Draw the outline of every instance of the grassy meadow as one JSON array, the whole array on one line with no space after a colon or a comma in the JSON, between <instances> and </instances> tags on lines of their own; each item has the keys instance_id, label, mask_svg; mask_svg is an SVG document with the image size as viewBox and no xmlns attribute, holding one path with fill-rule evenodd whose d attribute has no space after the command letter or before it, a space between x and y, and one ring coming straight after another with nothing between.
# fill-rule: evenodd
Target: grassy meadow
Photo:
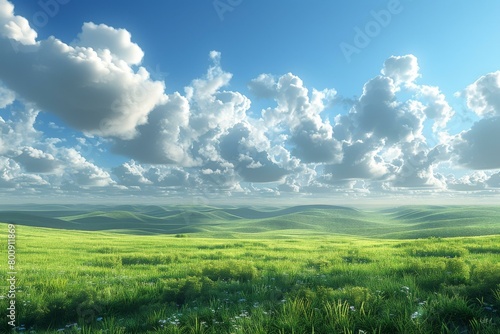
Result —
<instances>
[{"instance_id":1,"label":"grassy meadow","mask_svg":"<svg viewBox=\"0 0 500 334\"><path fill-rule=\"evenodd\" d=\"M2 282L7 280L7 223L16 223L16 327L13 332L26 333L326 333L500 333L500 209L475 207L408 207L372 212L336 207L313 206L278 209L125 207L80 209L74 207L39 209L29 211L3 212L0 216L0 241ZM0 332L12 332L3 313ZM0 309L6 310L9 301L1 291Z\"/></svg>"}]
</instances>

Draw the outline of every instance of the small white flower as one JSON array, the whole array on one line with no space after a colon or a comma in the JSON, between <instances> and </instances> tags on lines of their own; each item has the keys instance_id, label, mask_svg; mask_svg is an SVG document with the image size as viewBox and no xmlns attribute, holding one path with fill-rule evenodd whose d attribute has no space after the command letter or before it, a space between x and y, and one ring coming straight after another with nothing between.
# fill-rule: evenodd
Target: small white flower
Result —
<instances>
[{"instance_id":1,"label":"small white flower","mask_svg":"<svg viewBox=\"0 0 500 334\"><path fill-rule=\"evenodd\" d=\"M414 312L411 316L411 319L415 319L420 317L422 314L419 312L418 311Z\"/></svg>"}]
</instances>

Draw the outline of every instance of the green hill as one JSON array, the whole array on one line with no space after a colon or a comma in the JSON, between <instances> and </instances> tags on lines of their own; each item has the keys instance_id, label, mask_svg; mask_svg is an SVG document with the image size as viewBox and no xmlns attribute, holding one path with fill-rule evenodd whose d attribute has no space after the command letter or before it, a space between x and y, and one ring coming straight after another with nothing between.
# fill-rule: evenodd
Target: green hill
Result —
<instances>
[{"instance_id":1,"label":"green hill","mask_svg":"<svg viewBox=\"0 0 500 334\"><path fill-rule=\"evenodd\" d=\"M0 211L0 221L24 225L71 230L104 231L133 234L179 234L194 233L200 236L210 237L224 235L252 237L264 236L337 234L364 237L404 239L411 238L466 236L500 234L500 207L462 206L407 206L375 211L362 211L347 207L328 205L307 205L279 208L188 206L123 205L117 206L46 206L35 206L16 207L17 211Z\"/></svg>"}]
</instances>

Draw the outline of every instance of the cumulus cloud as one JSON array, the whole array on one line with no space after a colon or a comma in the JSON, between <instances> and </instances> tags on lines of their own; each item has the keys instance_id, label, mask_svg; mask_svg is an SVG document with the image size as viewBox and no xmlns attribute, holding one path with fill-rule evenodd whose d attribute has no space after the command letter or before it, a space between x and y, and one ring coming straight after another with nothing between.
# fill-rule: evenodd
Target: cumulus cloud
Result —
<instances>
[{"instance_id":1,"label":"cumulus cloud","mask_svg":"<svg viewBox=\"0 0 500 334\"><path fill-rule=\"evenodd\" d=\"M494 169L500 168L500 151L499 147L500 139L500 116L485 118L480 120L473 125L471 129L460 134L454 141L454 151L458 156L459 163L469 168L481 170Z\"/></svg>"},{"instance_id":2,"label":"cumulus cloud","mask_svg":"<svg viewBox=\"0 0 500 334\"><path fill-rule=\"evenodd\" d=\"M366 83L363 89L363 93L355 107L350 112L354 121L361 133L372 135L380 139L385 139L390 143L394 143L402 141L410 141L421 133L424 119L408 106L398 103L395 96L396 88L392 80L388 77L378 76Z\"/></svg>"},{"instance_id":3,"label":"cumulus cloud","mask_svg":"<svg viewBox=\"0 0 500 334\"><path fill-rule=\"evenodd\" d=\"M219 146L221 157L228 162L232 164L240 176L247 182L271 182L281 180L288 172L280 167L271 160L267 152L258 150L259 145L254 145L255 139L252 135L252 128L247 124L241 123L229 130L228 133L221 137Z\"/></svg>"},{"instance_id":4,"label":"cumulus cloud","mask_svg":"<svg viewBox=\"0 0 500 334\"><path fill-rule=\"evenodd\" d=\"M51 173L56 171L61 164L56 160L52 154L44 152L35 148L31 147L25 147L21 149L19 154L13 158L16 161L23 167L26 172L33 173Z\"/></svg>"},{"instance_id":5,"label":"cumulus cloud","mask_svg":"<svg viewBox=\"0 0 500 334\"><path fill-rule=\"evenodd\" d=\"M4 157L0 157L0 188L12 188L16 187L16 183L15 178L20 174L21 170L20 166L14 161L8 158Z\"/></svg>"},{"instance_id":6,"label":"cumulus cloud","mask_svg":"<svg viewBox=\"0 0 500 334\"><path fill-rule=\"evenodd\" d=\"M342 147L340 143L333 138L332 126L321 123L316 123L312 120L303 120L294 130L289 140L294 143L295 145L291 152L305 163L318 163L340 161L342 157Z\"/></svg>"},{"instance_id":7,"label":"cumulus cloud","mask_svg":"<svg viewBox=\"0 0 500 334\"><path fill-rule=\"evenodd\" d=\"M349 144L345 143L344 150L343 160L339 163L325 166L325 174L329 176L333 180L360 179L377 179L382 178L389 172L386 163L377 155L383 148L381 143L373 139L369 139L364 141L359 140Z\"/></svg>"},{"instance_id":8,"label":"cumulus cloud","mask_svg":"<svg viewBox=\"0 0 500 334\"><path fill-rule=\"evenodd\" d=\"M469 175L466 175L458 179L451 177L448 181L448 188L452 190L461 191L475 191L484 190L486 187L486 182L488 178L484 172L475 172Z\"/></svg>"},{"instance_id":9,"label":"cumulus cloud","mask_svg":"<svg viewBox=\"0 0 500 334\"><path fill-rule=\"evenodd\" d=\"M0 186L21 194L25 193L36 194L42 191L46 194L53 193L58 193L63 189L78 190L111 186L115 183L108 172L87 160L74 148L63 147L66 141L55 138L45 138L41 132L35 129L36 119L39 113L28 105L24 110L15 108L7 121L0 118L0 169Z\"/></svg>"},{"instance_id":10,"label":"cumulus cloud","mask_svg":"<svg viewBox=\"0 0 500 334\"><path fill-rule=\"evenodd\" d=\"M132 160L121 165L113 169L113 173L118 179L120 184L126 186L139 186L150 185L153 183L149 179L144 176L146 169Z\"/></svg>"},{"instance_id":11,"label":"cumulus cloud","mask_svg":"<svg viewBox=\"0 0 500 334\"><path fill-rule=\"evenodd\" d=\"M305 87L303 81L297 76L289 73L282 76L276 81L269 75L261 75L250 82L250 89L258 94L263 94L268 97L273 97L277 104L276 108L269 108L262 111L262 120L270 133L278 131L283 133L288 142L292 147L292 154L305 163L318 163L340 161L342 153L341 143L334 138L333 128L328 119L322 119L321 114L332 102L336 95L336 90L325 90L321 91L313 90L309 97L309 90Z\"/></svg>"},{"instance_id":12,"label":"cumulus cloud","mask_svg":"<svg viewBox=\"0 0 500 334\"><path fill-rule=\"evenodd\" d=\"M189 149L190 143L189 139L182 136L188 125L190 109L188 100L184 97L177 93L170 95L165 103L156 107L149 115L147 123L137 127L138 134L134 139L128 140L116 140L113 150L118 153L137 160L143 163L158 164L169 164L190 165L194 164L193 160L189 153Z\"/></svg>"},{"instance_id":13,"label":"cumulus cloud","mask_svg":"<svg viewBox=\"0 0 500 334\"><path fill-rule=\"evenodd\" d=\"M248 86L249 90L259 98L274 98L276 95L277 87L277 83L273 75L269 74L261 74L256 78L251 80Z\"/></svg>"},{"instance_id":14,"label":"cumulus cloud","mask_svg":"<svg viewBox=\"0 0 500 334\"><path fill-rule=\"evenodd\" d=\"M156 193L160 189L166 188L179 192L186 192L189 185L194 181L190 179L190 173L180 167L154 166L141 164L133 160L131 160L112 169L112 174L114 175L119 186L123 186L129 189L139 189L148 193Z\"/></svg>"},{"instance_id":15,"label":"cumulus cloud","mask_svg":"<svg viewBox=\"0 0 500 334\"><path fill-rule=\"evenodd\" d=\"M446 100L445 96L437 86L419 85L414 82L420 77L418 61L414 55L406 55L404 56L392 56L385 61L384 66L381 72L384 77L391 79L394 85L393 93L401 90L401 85L411 93L415 93L414 100L409 101L417 111L421 106L423 114L429 119L434 120L434 125L433 130L437 132L440 128L444 128L454 114L453 110Z\"/></svg>"},{"instance_id":16,"label":"cumulus cloud","mask_svg":"<svg viewBox=\"0 0 500 334\"><path fill-rule=\"evenodd\" d=\"M222 70L220 63L221 54L212 50L210 57L212 63L204 77L193 80L191 84L185 88L185 97L177 92L168 96L165 103L157 107L150 113L148 123L137 128L138 136L131 140L116 140L114 151L131 157L142 163L157 164L169 164L187 167L196 167L200 169L199 178L200 182L219 186L223 188L234 188L238 180L246 182L266 182L279 181L287 172L275 163L268 151L271 147L268 138L254 126L244 121L248 119L246 112L250 107L250 100L240 93L224 90L233 75Z\"/></svg>"},{"instance_id":17,"label":"cumulus cloud","mask_svg":"<svg viewBox=\"0 0 500 334\"><path fill-rule=\"evenodd\" d=\"M486 181L486 183L489 187L494 188L500 188L500 172L497 172L489 177Z\"/></svg>"},{"instance_id":18,"label":"cumulus cloud","mask_svg":"<svg viewBox=\"0 0 500 334\"><path fill-rule=\"evenodd\" d=\"M347 115L340 115L335 118L334 130L338 139L343 141L343 157L340 163L330 164L325 167L325 172L331 183L340 182L341 180L360 179L376 180L387 179L389 175L397 172L399 165L394 165L394 161L385 158L383 153L391 150L399 152L398 154L411 156L414 152L407 151L403 146L409 143L422 140L422 134L425 118L422 105L413 101L399 102L396 97L399 90L397 85L404 82L411 83L418 75L418 66L413 56L391 57L384 65L383 74L371 79L364 85L362 94ZM405 184L410 185L408 181L409 175L405 175Z\"/></svg>"},{"instance_id":19,"label":"cumulus cloud","mask_svg":"<svg viewBox=\"0 0 500 334\"><path fill-rule=\"evenodd\" d=\"M418 188L446 188L445 181L443 176L435 172L435 167L438 163L449 159L449 152L445 146L437 146L431 150L422 142L417 140L412 142L401 145L401 155L397 158L401 160L398 164L393 161L396 167L390 184L395 187Z\"/></svg>"},{"instance_id":20,"label":"cumulus cloud","mask_svg":"<svg viewBox=\"0 0 500 334\"><path fill-rule=\"evenodd\" d=\"M179 167L175 167L155 166L150 168L146 171L145 176L152 182L157 186L161 187L176 188L182 191L185 191L187 187L191 184L192 180L189 172Z\"/></svg>"},{"instance_id":21,"label":"cumulus cloud","mask_svg":"<svg viewBox=\"0 0 500 334\"><path fill-rule=\"evenodd\" d=\"M232 74L224 71L221 67L220 62L221 56L220 52L214 51L210 51L210 57L212 64L204 77L192 81L191 85L185 87L185 93L191 107L191 115L189 120L190 136L195 140L214 131L221 133L247 118L246 113L250 107L251 103L249 99L239 92L227 91L222 88L228 85L232 77Z\"/></svg>"},{"instance_id":22,"label":"cumulus cloud","mask_svg":"<svg viewBox=\"0 0 500 334\"><path fill-rule=\"evenodd\" d=\"M413 55L406 55L404 56L391 56L385 61L384 66L381 72L384 76L391 78L394 82L397 87L401 84L411 84L420 76L419 71L419 67L417 58Z\"/></svg>"},{"instance_id":23,"label":"cumulus cloud","mask_svg":"<svg viewBox=\"0 0 500 334\"><path fill-rule=\"evenodd\" d=\"M500 168L500 151L499 147L500 137L500 71L498 71L482 76L458 95L463 96L466 100L467 106L475 113L482 118L473 124L469 130L464 131L452 138L451 143L454 152L458 158L458 162L465 167L477 170L488 170Z\"/></svg>"},{"instance_id":24,"label":"cumulus cloud","mask_svg":"<svg viewBox=\"0 0 500 334\"><path fill-rule=\"evenodd\" d=\"M117 62L123 61L130 65L137 65L141 63L144 53L139 46L131 41L131 35L126 29L118 29L102 24L97 25L92 22L88 22L83 25L81 33L78 34L78 38L71 45L87 48L91 48L98 52L109 53L113 56Z\"/></svg>"},{"instance_id":25,"label":"cumulus cloud","mask_svg":"<svg viewBox=\"0 0 500 334\"><path fill-rule=\"evenodd\" d=\"M423 111L428 119L434 120L433 131L437 132L440 129L445 128L446 124L450 121L454 114L455 114L452 108L446 100L445 95L440 91L439 87L423 85L417 88L419 97L423 99L426 104L424 107Z\"/></svg>"},{"instance_id":26,"label":"cumulus cloud","mask_svg":"<svg viewBox=\"0 0 500 334\"><path fill-rule=\"evenodd\" d=\"M239 182L239 178L232 164L224 161L208 161L200 167L199 171L195 177L196 181L195 186L203 191L202 193L208 192L207 193L223 191L228 191L241 188Z\"/></svg>"},{"instance_id":27,"label":"cumulus cloud","mask_svg":"<svg viewBox=\"0 0 500 334\"><path fill-rule=\"evenodd\" d=\"M185 97L178 92L167 96L162 104L158 106L151 112L147 123L137 127L138 135L133 140L117 140L114 147L114 151L132 158L142 163L159 164L173 164L183 166L201 166L205 161L218 160L220 156L216 148L218 138L236 124L247 118L246 112L250 107L250 100L240 92L227 91L222 88L228 85L232 75L222 70L220 63L221 54L213 50L209 55L212 63L207 72L203 77L193 80L189 86L185 87Z\"/></svg>"},{"instance_id":28,"label":"cumulus cloud","mask_svg":"<svg viewBox=\"0 0 500 334\"><path fill-rule=\"evenodd\" d=\"M500 70L481 77L475 82L467 87L460 95L465 97L467 106L479 116L485 116L500 115Z\"/></svg>"},{"instance_id":29,"label":"cumulus cloud","mask_svg":"<svg viewBox=\"0 0 500 334\"><path fill-rule=\"evenodd\" d=\"M83 31L72 47L54 37L35 42L18 36L5 28L5 22L25 22L8 13L8 9L11 5L3 0L0 19L4 24L0 34L0 78L8 88L14 91L21 97L36 104L39 109L56 114L70 126L90 134L123 138L133 138L136 134L136 126L146 123L149 112L164 99L164 83L151 80L147 71L142 66L136 69L129 66L141 62L143 53L137 45L131 42L129 33L124 30L117 30L107 26L88 23L83 26ZM12 46L17 40L29 45ZM23 36L33 36L23 29Z\"/></svg>"},{"instance_id":30,"label":"cumulus cloud","mask_svg":"<svg viewBox=\"0 0 500 334\"><path fill-rule=\"evenodd\" d=\"M21 147L34 145L37 140L43 135L35 129L34 125L38 115L38 111L27 106L26 106L25 110L15 110L11 111L10 118L6 120L0 117L0 155L5 154L12 154L12 152L16 151Z\"/></svg>"},{"instance_id":31,"label":"cumulus cloud","mask_svg":"<svg viewBox=\"0 0 500 334\"><path fill-rule=\"evenodd\" d=\"M13 103L15 99L15 95L14 92L2 86L1 82L0 84L0 109L4 108L8 106Z\"/></svg>"},{"instance_id":32,"label":"cumulus cloud","mask_svg":"<svg viewBox=\"0 0 500 334\"><path fill-rule=\"evenodd\" d=\"M15 41L20 43L24 45L32 45L36 43L37 32L30 27L29 22L25 18L20 16L14 15L14 7L9 1L5 0L0 0L0 36L4 36Z\"/></svg>"},{"instance_id":33,"label":"cumulus cloud","mask_svg":"<svg viewBox=\"0 0 500 334\"><path fill-rule=\"evenodd\" d=\"M73 148L60 148L61 159L65 166L65 175L62 177L65 179L66 183L72 186L80 188L97 187L105 187L113 185L116 183L112 178L109 172L106 171L100 167L89 161Z\"/></svg>"},{"instance_id":34,"label":"cumulus cloud","mask_svg":"<svg viewBox=\"0 0 500 334\"><path fill-rule=\"evenodd\" d=\"M264 74L251 81L249 85L250 90L259 97L273 97L278 103L277 107L262 110L263 120L270 128L276 128L287 144L292 145L291 153L303 163L325 163L322 173L315 178L331 185L344 184L356 179L377 180L388 179L393 186L402 187L443 187L443 177L435 172L435 168L440 162L449 159L449 153L444 149L432 150L428 148L423 133L425 119L434 120L433 131L444 128L454 113L438 87L415 84L415 80L420 76L417 58L412 55L397 57L390 57L384 64L381 75L370 80L364 85L362 94L347 114L336 115L333 126L328 119L323 119L319 116L326 104L314 102L321 101L317 90L313 90L312 98L308 98L308 91L299 78L289 74L276 79L273 75ZM413 98L399 102L397 98L403 87ZM335 103L336 92L331 89L326 100ZM292 178L287 176L287 189L297 189L297 185L289 182ZM392 150L400 153L387 160L386 153ZM417 144L422 147L418 149L411 148Z\"/></svg>"},{"instance_id":35,"label":"cumulus cloud","mask_svg":"<svg viewBox=\"0 0 500 334\"><path fill-rule=\"evenodd\" d=\"M24 172L21 166L15 160L5 157L0 157L0 188L4 188L8 190L15 190L24 193L35 192L37 188L47 188L51 185L44 178L39 175Z\"/></svg>"}]
</instances>

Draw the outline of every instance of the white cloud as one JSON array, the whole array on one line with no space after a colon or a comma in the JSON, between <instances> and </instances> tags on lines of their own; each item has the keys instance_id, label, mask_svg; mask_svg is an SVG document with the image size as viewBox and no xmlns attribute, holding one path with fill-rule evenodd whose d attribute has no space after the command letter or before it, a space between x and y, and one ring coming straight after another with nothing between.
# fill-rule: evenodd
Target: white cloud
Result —
<instances>
[{"instance_id":1,"label":"white cloud","mask_svg":"<svg viewBox=\"0 0 500 334\"><path fill-rule=\"evenodd\" d=\"M195 185L195 189L201 189L201 193L206 193L228 191L240 188L239 182L239 178L234 169L234 166L230 163L218 161L208 161L200 168L198 174L194 176L196 180Z\"/></svg>"},{"instance_id":2,"label":"white cloud","mask_svg":"<svg viewBox=\"0 0 500 334\"><path fill-rule=\"evenodd\" d=\"M343 159L340 163L325 166L325 174L329 176L332 180L361 179L378 179L386 177L388 172L387 164L377 155L383 148L382 143L372 139L368 139L364 141L359 140L349 144L345 143L343 150L344 154Z\"/></svg>"},{"instance_id":3,"label":"white cloud","mask_svg":"<svg viewBox=\"0 0 500 334\"><path fill-rule=\"evenodd\" d=\"M448 188L452 190L461 191L475 191L484 190L486 187L486 182L488 178L484 172L475 172L469 175L466 175L458 179L451 177L448 181Z\"/></svg>"},{"instance_id":4,"label":"white cloud","mask_svg":"<svg viewBox=\"0 0 500 334\"><path fill-rule=\"evenodd\" d=\"M162 187L172 187L176 188L180 191L187 191L187 189L192 182L191 178L190 173L182 168L176 167L155 166L150 168L146 171L145 176L150 180L157 186Z\"/></svg>"},{"instance_id":5,"label":"white cloud","mask_svg":"<svg viewBox=\"0 0 500 334\"><path fill-rule=\"evenodd\" d=\"M232 77L230 73L223 71L220 65L220 60L221 56L219 52L213 51L209 55L213 63L209 68L206 74L203 78L193 80L190 86L185 87L186 97L190 103L191 112L189 122L190 135L194 140L198 140L202 136L206 135L210 132L215 131L221 133L247 118L246 113L250 107L250 100L245 96L238 92L226 91L222 88L228 85Z\"/></svg>"},{"instance_id":6,"label":"white cloud","mask_svg":"<svg viewBox=\"0 0 500 334\"><path fill-rule=\"evenodd\" d=\"M333 128L338 140L343 140L343 158L341 162L327 165L325 169L325 175L329 183L333 184L342 180L359 179L377 180L386 179L398 170L398 166L393 165L394 161L387 159L389 150L409 157L416 152L407 151L401 147L415 141L421 141L425 117L421 105L410 100L402 103L397 100L397 94L399 90L394 82L411 82L418 75L418 67L413 56L409 57L390 58L382 72L393 77L384 76L378 76L370 80L364 85L362 94L347 115L340 115L335 118L335 124ZM408 181L409 175L406 175L404 184L411 185Z\"/></svg>"},{"instance_id":7,"label":"white cloud","mask_svg":"<svg viewBox=\"0 0 500 334\"><path fill-rule=\"evenodd\" d=\"M31 146L43 135L35 129L34 126L38 113L38 111L26 106L24 110L15 110L11 111L10 119L6 121L0 116L0 155L6 154L10 154L23 146Z\"/></svg>"},{"instance_id":8,"label":"white cloud","mask_svg":"<svg viewBox=\"0 0 500 334\"><path fill-rule=\"evenodd\" d=\"M237 172L245 182L273 182L280 181L288 172L279 166L274 162L266 151L257 149L260 145L255 145L255 139L253 135L254 130L250 125L241 123L235 126L220 138L219 148L221 157L226 161L232 164Z\"/></svg>"},{"instance_id":9,"label":"white cloud","mask_svg":"<svg viewBox=\"0 0 500 334\"><path fill-rule=\"evenodd\" d=\"M454 152L458 158L458 162L465 167L477 170L481 170L496 169L500 168L500 151L499 147L500 139L500 70L483 76L469 86L459 95L465 97L468 107L474 112L482 118L474 124L470 129L459 134L450 140Z\"/></svg>"},{"instance_id":10,"label":"white cloud","mask_svg":"<svg viewBox=\"0 0 500 334\"><path fill-rule=\"evenodd\" d=\"M0 36L4 36L15 41L17 41L25 45L31 45L36 43L35 41L38 34L29 26L29 22L25 18L20 16L14 15L14 7L9 1L5 0L0 0Z\"/></svg>"},{"instance_id":11,"label":"white cloud","mask_svg":"<svg viewBox=\"0 0 500 334\"><path fill-rule=\"evenodd\" d=\"M0 109L7 107L15 101L15 96L14 92L2 86L1 82L0 84Z\"/></svg>"},{"instance_id":12,"label":"white cloud","mask_svg":"<svg viewBox=\"0 0 500 334\"><path fill-rule=\"evenodd\" d=\"M140 186L149 185L153 183L144 176L146 169L132 160L121 165L113 169L113 174L116 175L121 185L130 186Z\"/></svg>"},{"instance_id":13,"label":"white cloud","mask_svg":"<svg viewBox=\"0 0 500 334\"><path fill-rule=\"evenodd\" d=\"M435 166L441 161L449 159L449 154L445 147L439 146L429 150L423 142L417 140L412 142L401 145L402 153L399 158L401 162L396 169L391 181L391 185L395 187L418 188L437 188L444 189L446 186L443 176L435 172Z\"/></svg>"},{"instance_id":14,"label":"white cloud","mask_svg":"<svg viewBox=\"0 0 500 334\"><path fill-rule=\"evenodd\" d=\"M408 142L421 135L424 118L409 105L398 103L396 99L396 88L392 80L387 77L379 76L368 81L364 86L363 93L358 102L351 111L350 114L357 129L363 136L372 135L380 139L385 139L390 143L394 143L403 141Z\"/></svg>"},{"instance_id":15,"label":"white cloud","mask_svg":"<svg viewBox=\"0 0 500 334\"><path fill-rule=\"evenodd\" d=\"M305 163L333 162L341 160L341 143L334 138L333 128L328 119L322 119L321 114L332 102L336 95L336 90L325 90L321 91L313 90L311 98L309 96L309 91L298 76L289 73L280 77L275 83L270 75L261 75L251 82L250 86L253 91L274 98L277 104L276 108L262 110L262 122L271 136L281 132L285 134L287 141L292 147L292 154Z\"/></svg>"},{"instance_id":16,"label":"white cloud","mask_svg":"<svg viewBox=\"0 0 500 334\"><path fill-rule=\"evenodd\" d=\"M270 74L261 74L256 78L251 80L248 86L251 92L259 98L274 98L276 95L277 87L277 83L274 77Z\"/></svg>"},{"instance_id":17,"label":"white cloud","mask_svg":"<svg viewBox=\"0 0 500 334\"><path fill-rule=\"evenodd\" d=\"M486 181L487 185L492 188L500 188L500 172L497 172L489 177Z\"/></svg>"},{"instance_id":18,"label":"white cloud","mask_svg":"<svg viewBox=\"0 0 500 334\"><path fill-rule=\"evenodd\" d=\"M495 117L485 118L480 120L474 124L470 130L463 132L454 139L453 144L454 153L458 155L458 162L462 165L469 168L481 170L492 169L496 169L500 168L500 151L499 147L500 139L500 116Z\"/></svg>"},{"instance_id":19,"label":"white cloud","mask_svg":"<svg viewBox=\"0 0 500 334\"><path fill-rule=\"evenodd\" d=\"M12 159L0 156L0 188L4 188L14 190L21 192L28 192L35 191L35 188L44 187L48 187L49 183L45 179L38 175L28 173L24 173L20 165Z\"/></svg>"},{"instance_id":20,"label":"white cloud","mask_svg":"<svg viewBox=\"0 0 500 334\"><path fill-rule=\"evenodd\" d=\"M92 22L88 22L83 25L82 30L77 39L71 43L72 45L86 48L91 48L96 51L105 53L110 52L115 57L117 62L123 61L130 65L137 65L141 63L144 53L140 47L131 41L131 35L126 29L118 29L102 24L97 25Z\"/></svg>"},{"instance_id":21,"label":"white cloud","mask_svg":"<svg viewBox=\"0 0 500 334\"><path fill-rule=\"evenodd\" d=\"M448 103L444 94L440 92L439 87L423 85L417 87L418 95L426 101L427 103L424 108L423 111L428 118L436 121L433 127L433 131L437 132L440 129L445 128L446 124L450 121L454 114L452 107Z\"/></svg>"},{"instance_id":22,"label":"white cloud","mask_svg":"<svg viewBox=\"0 0 500 334\"><path fill-rule=\"evenodd\" d=\"M16 185L15 179L18 174L20 174L21 169L19 165L14 161L8 158L4 157L0 157L0 188L14 188Z\"/></svg>"},{"instance_id":23,"label":"white cloud","mask_svg":"<svg viewBox=\"0 0 500 334\"><path fill-rule=\"evenodd\" d=\"M460 95L465 97L468 107L478 115L481 116L495 115L500 116L500 70L481 77L475 82L467 87Z\"/></svg>"},{"instance_id":24,"label":"white cloud","mask_svg":"<svg viewBox=\"0 0 500 334\"><path fill-rule=\"evenodd\" d=\"M165 103L157 107L149 114L148 123L137 127L138 134L134 139L128 140L116 140L113 151L144 163L159 164L168 164L191 165L195 164L189 152L190 140L184 135L188 125L190 111L189 107L189 103L186 98L177 93L170 95Z\"/></svg>"},{"instance_id":25,"label":"white cloud","mask_svg":"<svg viewBox=\"0 0 500 334\"><path fill-rule=\"evenodd\" d=\"M394 82L396 86L403 84L410 85L420 76L419 71L419 67L417 58L413 55L407 55L403 56L391 56L385 61L384 66L381 72L384 76L391 78Z\"/></svg>"},{"instance_id":26,"label":"white cloud","mask_svg":"<svg viewBox=\"0 0 500 334\"><path fill-rule=\"evenodd\" d=\"M115 180L112 180L111 176L108 172L87 160L78 152L72 148L60 148L61 159L65 166L65 174L63 177L67 183L78 188L99 187L107 187L115 184Z\"/></svg>"},{"instance_id":27,"label":"white cloud","mask_svg":"<svg viewBox=\"0 0 500 334\"><path fill-rule=\"evenodd\" d=\"M52 154L44 152L35 148L31 147L24 147L13 159L19 163L23 167L26 172L33 173L52 173L56 171L60 165L60 162L56 160Z\"/></svg>"},{"instance_id":28,"label":"white cloud","mask_svg":"<svg viewBox=\"0 0 500 334\"><path fill-rule=\"evenodd\" d=\"M148 123L137 128L139 136L131 140L117 140L114 150L119 153L130 157L142 163L161 164L174 164L182 166L199 166L210 160L215 161L219 160L220 156L217 150L218 138L234 126L247 118L246 112L250 107L250 100L241 93L223 90L224 87L228 85L232 75L222 70L220 66L220 53L212 50L210 57L212 63L204 77L192 81L191 85L185 87L185 97L177 92L168 96L162 104L158 106L150 113Z\"/></svg>"},{"instance_id":29,"label":"white cloud","mask_svg":"<svg viewBox=\"0 0 500 334\"><path fill-rule=\"evenodd\" d=\"M164 82L153 81L149 78L149 74L142 66L135 70L129 64L139 62L143 52L130 40L128 32L105 26L86 24L81 35L81 43L97 47L70 46L53 37L39 41L35 45L12 47L12 36L4 32L0 34L0 78L8 88L12 90L19 96L36 104L38 108L55 114L72 127L87 133L128 139L136 135L136 126L146 123L149 112L164 99ZM107 32L97 39L96 35L103 32ZM104 48L108 42L111 49Z\"/></svg>"}]
</instances>

